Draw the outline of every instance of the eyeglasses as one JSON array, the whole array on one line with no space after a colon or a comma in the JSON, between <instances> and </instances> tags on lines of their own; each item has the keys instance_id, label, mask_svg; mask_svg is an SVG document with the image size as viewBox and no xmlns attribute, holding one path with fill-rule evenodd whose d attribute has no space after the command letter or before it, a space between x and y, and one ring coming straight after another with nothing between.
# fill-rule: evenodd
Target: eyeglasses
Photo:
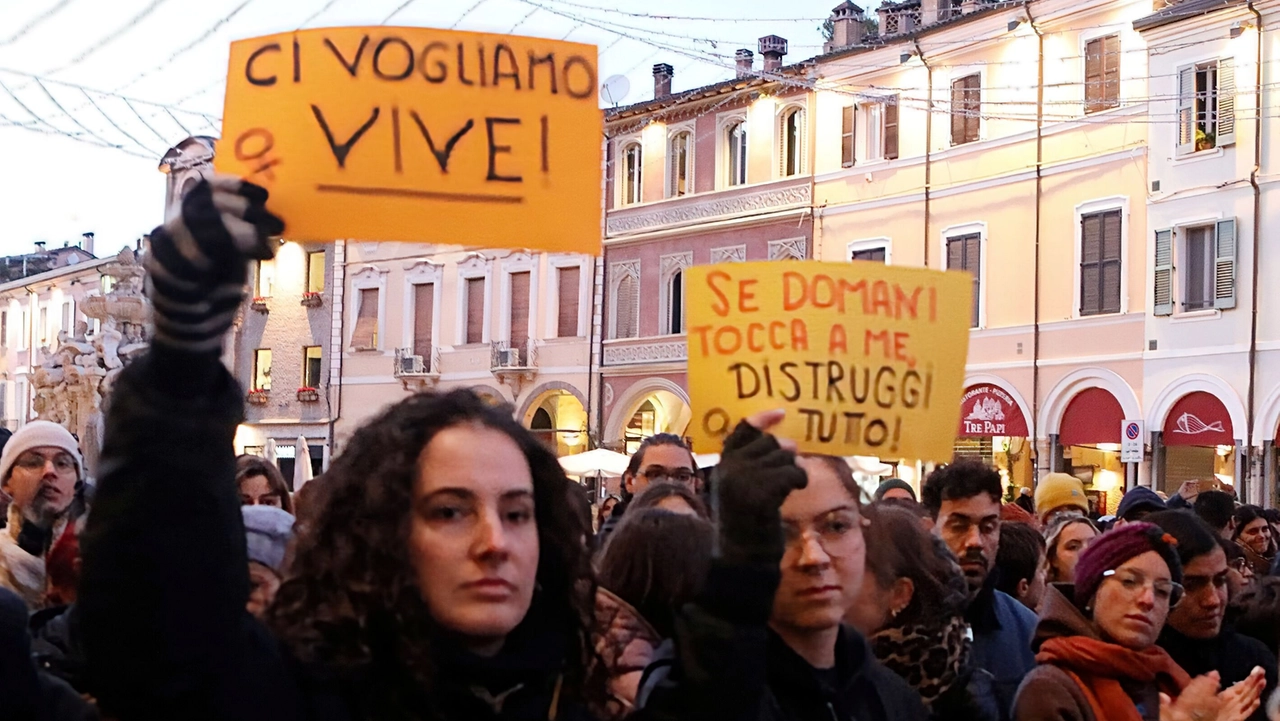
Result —
<instances>
[{"instance_id":1,"label":"eyeglasses","mask_svg":"<svg viewBox=\"0 0 1280 721\"><path fill-rule=\"evenodd\" d=\"M695 472L686 468L674 469L670 469L660 466L650 466L642 471L641 475L651 483L655 483L667 480L684 484L690 484L696 477Z\"/></svg>"},{"instance_id":2,"label":"eyeglasses","mask_svg":"<svg viewBox=\"0 0 1280 721\"><path fill-rule=\"evenodd\" d=\"M23 470L36 472L43 471L47 464L52 462L57 473L70 473L76 469L76 462L70 454L60 453L50 458L36 452L28 452L19 457L14 464Z\"/></svg>"},{"instance_id":3,"label":"eyeglasses","mask_svg":"<svg viewBox=\"0 0 1280 721\"><path fill-rule=\"evenodd\" d=\"M840 509L825 514L814 519L806 524L784 521L783 526L785 540L788 550L800 548L805 537L811 534L815 536L819 544L827 555L834 558L844 557L854 552L862 529L868 522L855 511Z\"/></svg>"},{"instance_id":4,"label":"eyeglasses","mask_svg":"<svg viewBox=\"0 0 1280 721\"><path fill-rule=\"evenodd\" d=\"M1233 569L1240 573L1251 573L1252 570L1247 558L1241 557L1240 558L1236 558L1229 561L1229 566Z\"/></svg>"},{"instance_id":5,"label":"eyeglasses","mask_svg":"<svg viewBox=\"0 0 1280 721\"><path fill-rule=\"evenodd\" d=\"M1215 589L1222 589L1226 588L1228 584L1228 580L1226 572L1213 576L1184 576L1183 585L1186 593L1190 595L1198 593L1211 586Z\"/></svg>"},{"instance_id":6,"label":"eyeglasses","mask_svg":"<svg viewBox=\"0 0 1280 721\"><path fill-rule=\"evenodd\" d=\"M1103 573L1103 580L1113 579L1118 581L1126 592L1135 596L1147 587L1151 587L1156 601L1170 608L1176 607L1186 593L1183 586L1175 582L1160 579L1148 580L1143 574L1133 571L1124 571L1108 570Z\"/></svg>"}]
</instances>

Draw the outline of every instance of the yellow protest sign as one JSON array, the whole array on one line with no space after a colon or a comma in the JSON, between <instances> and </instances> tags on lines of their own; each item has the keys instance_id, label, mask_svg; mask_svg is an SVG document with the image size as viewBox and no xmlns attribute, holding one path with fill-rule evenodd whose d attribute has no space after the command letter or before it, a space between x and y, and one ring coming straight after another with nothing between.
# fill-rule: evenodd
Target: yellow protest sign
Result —
<instances>
[{"instance_id":1,"label":"yellow protest sign","mask_svg":"<svg viewBox=\"0 0 1280 721\"><path fill-rule=\"evenodd\" d=\"M856 455L950 461L958 426L971 314L972 280L969 274L887 266L873 263L757 262L694 267L687 270L688 382L693 409L689 432L699 452L717 452L724 437L742 418L760 411L784 407L788 416L774 434L797 440L802 451L844 456Z\"/></svg>"},{"instance_id":2,"label":"yellow protest sign","mask_svg":"<svg viewBox=\"0 0 1280 721\"><path fill-rule=\"evenodd\" d=\"M232 43L222 133L214 163L218 171L242 176L271 190L271 208L285 219L290 239L319 241L343 238L390 240L599 253L601 205L600 175L602 118L597 99L597 54L595 46L523 37L418 28L372 27L304 30Z\"/></svg>"}]
</instances>

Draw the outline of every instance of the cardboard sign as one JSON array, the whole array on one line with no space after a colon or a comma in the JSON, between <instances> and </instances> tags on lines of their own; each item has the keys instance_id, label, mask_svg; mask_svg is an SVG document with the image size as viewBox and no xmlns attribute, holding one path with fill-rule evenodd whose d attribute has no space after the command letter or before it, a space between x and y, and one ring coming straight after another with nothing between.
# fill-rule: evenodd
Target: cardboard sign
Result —
<instances>
[{"instance_id":1,"label":"cardboard sign","mask_svg":"<svg viewBox=\"0 0 1280 721\"><path fill-rule=\"evenodd\" d=\"M870 263L760 262L693 267L687 270L688 380L694 415L689 430L698 452L718 451L724 437L742 418L760 411L784 407L788 416L774 434L797 440L802 451L844 456L857 455L950 462L959 421L972 306L972 277L965 273L894 267Z\"/></svg>"},{"instance_id":2,"label":"cardboard sign","mask_svg":"<svg viewBox=\"0 0 1280 721\"><path fill-rule=\"evenodd\" d=\"M271 190L270 207L285 219L289 239L315 241L348 238L523 248L596 254L600 251L602 115L597 102L597 50L592 46L532 38L417 28L370 27L304 30L232 43L222 134L215 162L217 171L242 176Z\"/></svg>"}]
</instances>

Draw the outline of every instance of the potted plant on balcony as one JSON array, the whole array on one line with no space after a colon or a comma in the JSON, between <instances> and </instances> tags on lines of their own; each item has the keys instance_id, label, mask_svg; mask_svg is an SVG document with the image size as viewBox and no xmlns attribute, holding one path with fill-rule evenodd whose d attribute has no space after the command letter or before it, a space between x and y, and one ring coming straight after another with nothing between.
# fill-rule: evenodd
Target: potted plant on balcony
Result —
<instances>
[{"instance_id":1,"label":"potted plant on balcony","mask_svg":"<svg viewBox=\"0 0 1280 721\"><path fill-rule=\"evenodd\" d=\"M299 402L310 403L318 402L319 398L319 394L317 388L304 386L299 388L297 391L297 399Z\"/></svg>"},{"instance_id":2,"label":"potted plant on balcony","mask_svg":"<svg viewBox=\"0 0 1280 721\"><path fill-rule=\"evenodd\" d=\"M269 389L255 389L250 391L247 396L247 400L250 404L257 405L266 405L269 399Z\"/></svg>"},{"instance_id":3,"label":"potted plant on balcony","mask_svg":"<svg viewBox=\"0 0 1280 721\"><path fill-rule=\"evenodd\" d=\"M265 313L269 312L268 304L269 298L267 297L258 296L253 298L250 305L251 309L260 313Z\"/></svg>"},{"instance_id":4,"label":"potted plant on balcony","mask_svg":"<svg viewBox=\"0 0 1280 721\"><path fill-rule=\"evenodd\" d=\"M303 294L301 301L301 305L308 308L317 308L323 306L323 298L321 292L307 292Z\"/></svg>"}]
</instances>

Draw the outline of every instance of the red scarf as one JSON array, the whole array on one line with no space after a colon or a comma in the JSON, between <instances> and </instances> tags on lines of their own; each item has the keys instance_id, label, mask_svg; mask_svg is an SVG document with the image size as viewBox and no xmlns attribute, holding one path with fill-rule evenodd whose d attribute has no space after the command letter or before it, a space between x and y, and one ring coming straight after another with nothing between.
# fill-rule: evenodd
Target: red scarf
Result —
<instances>
[{"instance_id":1,"label":"red scarf","mask_svg":"<svg viewBox=\"0 0 1280 721\"><path fill-rule=\"evenodd\" d=\"M1088 700L1096 719L1110 721L1142 721L1135 704L1121 686L1121 681L1131 681L1143 684L1155 683L1165 693L1175 698L1190 681L1188 674L1179 667L1165 651L1157 646L1137 651L1083 636L1073 636L1049 639L1043 643L1036 657L1038 663L1054 665L1066 672L1077 682Z\"/></svg>"}]
</instances>

